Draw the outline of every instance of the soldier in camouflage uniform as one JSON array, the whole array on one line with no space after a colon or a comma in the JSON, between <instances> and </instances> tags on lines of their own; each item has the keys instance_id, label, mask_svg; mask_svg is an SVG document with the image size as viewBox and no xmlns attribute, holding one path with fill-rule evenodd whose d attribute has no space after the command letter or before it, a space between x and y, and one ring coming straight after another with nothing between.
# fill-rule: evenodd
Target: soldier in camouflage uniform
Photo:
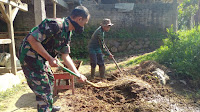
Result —
<instances>
[{"instance_id":1,"label":"soldier in camouflage uniform","mask_svg":"<svg viewBox=\"0 0 200 112\"><path fill-rule=\"evenodd\" d=\"M108 32L110 29L110 27L114 24L112 24L110 19L105 18L105 20L104 18L101 24L96 30L93 34L90 41L88 46L89 50L90 61L91 69L91 78L93 79L95 75L95 69L97 64L99 65L99 69L100 75L101 78L105 78L105 66L102 52L106 55L110 56L111 59L113 56L109 51L109 50L106 45L104 41L104 32Z\"/></svg>"},{"instance_id":2,"label":"soldier in camouflage uniform","mask_svg":"<svg viewBox=\"0 0 200 112\"><path fill-rule=\"evenodd\" d=\"M19 51L19 57L21 65L29 86L36 95L37 106L38 112L49 112L60 111L60 107L52 106L53 102L52 94L53 94L54 77L52 72L50 66L54 67L58 67L57 63L55 58L57 54L61 54L64 62L69 68L71 70L80 76L80 79L83 81L87 80L85 76L79 73L71 59L69 55L70 51L70 46L69 46L72 30L75 30L76 33L82 33L84 26L88 21L90 17L89 12L86 7L82 6L77 6L71 13L69 17L61 19L62 18L47 19L43 20L37 27L34 27L23 41Z\"/></svg>"}]
</instances>

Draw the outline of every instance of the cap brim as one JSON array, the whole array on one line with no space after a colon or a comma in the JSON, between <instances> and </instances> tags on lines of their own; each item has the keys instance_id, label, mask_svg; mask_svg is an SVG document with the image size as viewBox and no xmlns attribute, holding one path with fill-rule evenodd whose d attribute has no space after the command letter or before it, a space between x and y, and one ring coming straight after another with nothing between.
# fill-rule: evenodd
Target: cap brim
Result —
<instances>
[{"instance_id":1,"label":"cap brim","mask_svg":"<svg viewBox=\"0 0 200 112\"><path fill-rule=\"evenodd\" d=\"M110 23L112 24L107 24L107 26L113 26L115 24Z\"/></svg>"}]
</instances>

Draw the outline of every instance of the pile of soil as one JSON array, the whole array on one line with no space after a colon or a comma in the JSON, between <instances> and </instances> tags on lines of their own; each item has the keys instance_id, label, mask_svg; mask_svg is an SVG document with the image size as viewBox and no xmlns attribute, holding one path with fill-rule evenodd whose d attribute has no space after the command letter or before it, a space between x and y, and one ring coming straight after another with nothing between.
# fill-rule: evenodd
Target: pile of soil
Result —
<instances>
[{"instance_id":1,"label":"pile of soil","mask_svg":"<svg viewBox=\"0 0 200 112\"><path fill-rule=\"evenodd\" d=\"M60 112L72 112L70 111L77 112L161 112L165 112L172 111L179 112L200 111L200 102L199 100L195 102L191 100L187 99L180 95L175 93L173 89L168 85L164 86L160 84L157 78L151 74L151 71L157 67L162 68L165 72L167 69L164 70L160 65L155 62L149 61L150 62L145 62L133 68L128 69L123 71L123 73L115 72L109 74L111 75L107 77L107 80L103 80L96 78L90 81L97 83L100 82L109 84L111 86L104 88L96 88L86 84L76 84L75 95L71 95L71 90L59 92L59 94L55 97L55 101L54 105L58 105L62 107Z\"/></svg>"}]
</instances>

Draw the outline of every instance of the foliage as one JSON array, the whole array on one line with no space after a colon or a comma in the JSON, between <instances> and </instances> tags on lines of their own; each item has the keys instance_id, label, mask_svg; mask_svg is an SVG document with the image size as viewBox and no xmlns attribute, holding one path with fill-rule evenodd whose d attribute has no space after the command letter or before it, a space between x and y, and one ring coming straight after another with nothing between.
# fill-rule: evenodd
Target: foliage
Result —
<instances>
[{"instance_id":1,"label":"foliage","mask_svg":"<svg viewBox=\"0 0 200 112\"><path fill-rule=\"evenodd\" d=\"M71 55L74 57L79 58L86 58L88 56L87 43L88 45L87 41L88 43L88 39L82 38L84 39L75 39L73 40L77 42L72 43L71 51ZM72 45L75 44L77 45Z\"/></svg>"},{"instance_id":2,"label":"foliage","mask_svg":"<svg viewBox=\"0 0 200 112\"><path fill-rule=\"evenodd\" d=\"M116 38L120 39L135 38L164 38L165 36L165 32L161 32L159 29L147 28L145 29L144 27L140 28L137 27L130 29L112 29L108 32L105 33L105 37L108 38L116 39ZM84 33L80 34L75 34L75 32L72 36L71 43L71 56L77 58L84 58L88 57L88 49L87 47L91 37L93 33L98 27L99 26L86 26Z\"/></svg>"},{"instance_id":3,"label":"foliage","mask_svg":"<svg viewBox=\"0 0 200 112\"><path fill-rule=\"evenodd\" d=\"M141 56L127 63L127 65L136 64L146 60L154 60L174 70L178 76L185 77L185 76L194 80L194 81L198 81L200 78L200 68L199 70L200 62L200 50L199 52L200 47L199 42L200 44L200 26L199 26L190 30L184 31L178 31L177 33L173 32L173 28L167 29L168 33L168 38L167 38L163 40L164 44L163 46L162 46L154 52L146 55Z\"/></svg>"},{"instance_id":4,"label":"foliage","mask_svg":"<svg viewBox=\"0 0 200 112\"><path fill-rule=\"evenodd\" d=\"M91 37L91 36L96 29L98 27L92 26L87 26L84 31L84 33L80 34L73 33L71 41L71 56L77 58L86 58L88 55L88 50L87 48L89 40Z\"/></svg>"},{"instance_id":5,"label":"foliage","mask_svg":"<svg viewBox=\"0 0 200 112\"><path fill-rule=\"evenodd\" d=\"M198 28L194 28L190 30L186 31L179 31L178 33L179 37L178 35L179 40L173 42L169 39L166 39L165 41L165 45L161 48L156 51L161 55L161 56L157 58L161 63L164 63L171 68L175 69L178 74L188 76L196 80L196 79L200 79L200 76L199 71L200 73L199 65L200 59L199 61L200 55L199 51L200 45L199 46L200 38L200 25Z\"/></svg>"},{"instance_id":6,"label":"foliage","mask_svg":"<svg viewBox=\"0 0 200 112\"><path fill-rule=\"evenodd\" d=\"M172 47L174 47L174 43L178 41L179 40L178 35L177 33L173 31L173 25L171 25L171 28L167 29L169 28L166 29L168 34L167 35L169 41L164 41L167 42L172 42L168 44L171 45L172 45Z\"/></svg>"},{"instance_id":7,"label":"foliage","mask_svg":"<svg viewBox=\"0 0 200 112\"><path fill-rule=\"evenodd\" d=\"M191 17L194 16L198 9L198 0L184 0L182 3L178 8L178 29L187 30L185 29L190 29L191 27Z\"/></svg>"},{"instance_id":8,"label":"foliage","mask_svg":"<svg viewBox=\"0 0 200 112\"><path fill-rule=\"evenodd\" d=\"M106 37L111 38L147 38L145 37L150 38L164 38L165 32L164 32L160 29L156 29L148 27L139 27L135 26L135 27L127 29L116 29L112 30L111 28L111 31L106 34Z\"/></svg>"}]
</instances>

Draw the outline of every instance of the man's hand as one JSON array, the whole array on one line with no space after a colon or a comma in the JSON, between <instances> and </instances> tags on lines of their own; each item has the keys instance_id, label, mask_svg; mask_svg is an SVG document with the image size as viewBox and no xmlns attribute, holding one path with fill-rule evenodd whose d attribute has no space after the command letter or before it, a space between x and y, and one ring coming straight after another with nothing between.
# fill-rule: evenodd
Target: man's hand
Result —
<instances>
[{"instance_id":1,"label":"man's hand","mask_svg":"<svg viewBox=\"0 0 200 112\"><path fill-rule=\"evenodd\" d=\"M48 60L50 66L53 67L58 67L57 62L58 60L54 58L52 58Z\"/></svg>"},{"instance_id":2,"label":"man's hand","mask_svg":"<svg viewBox=\"0 0 200 112\"><path fill-rule=\"evenodd\" d=\"M87 79L84 75L80 74L80 81L85 82Z\"/></svg>"},{"instance_id":3,"label":"man's hand","mask_svg":"<svg viewBox=\"0 0 200 112\"><path fill-rule=\"evenodd\" d=\"M111 54L110 53L109 57L112 58L115 56Z\"/></svg>"}]
</instances>

